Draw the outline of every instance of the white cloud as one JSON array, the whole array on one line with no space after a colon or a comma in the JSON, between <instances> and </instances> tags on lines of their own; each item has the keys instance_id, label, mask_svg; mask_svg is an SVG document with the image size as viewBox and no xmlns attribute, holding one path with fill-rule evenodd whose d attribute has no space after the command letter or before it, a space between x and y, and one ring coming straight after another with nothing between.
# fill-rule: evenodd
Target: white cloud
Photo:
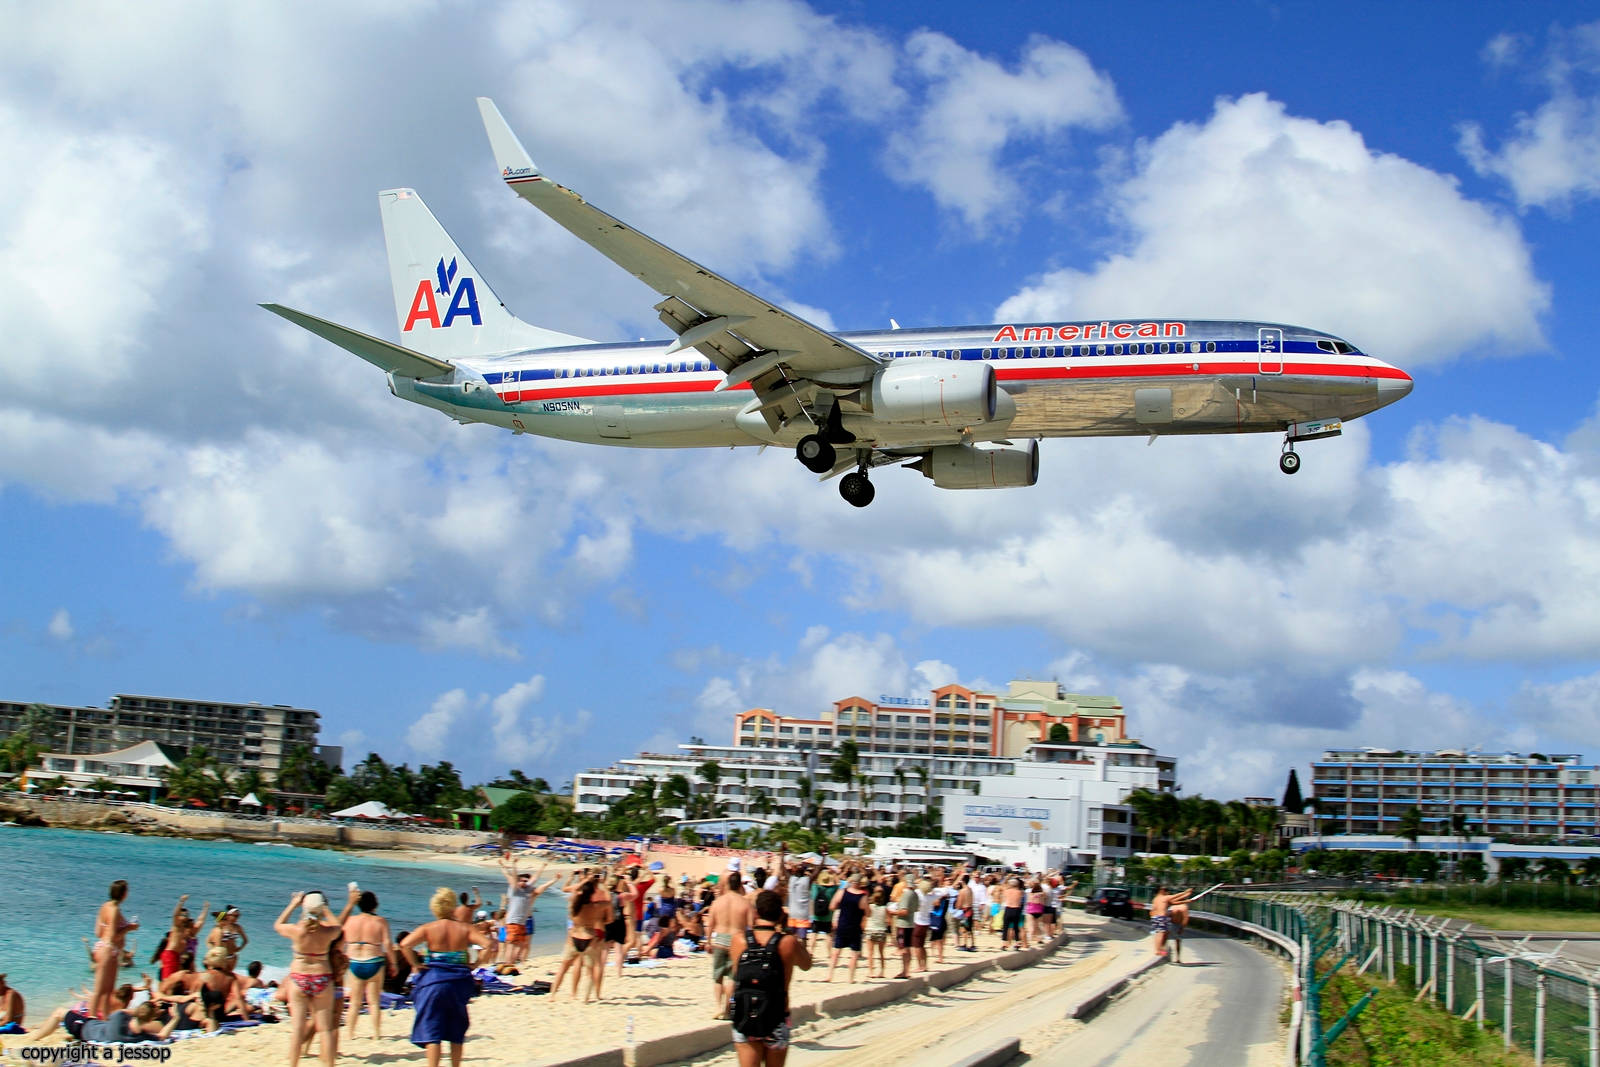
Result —
<instances>
[{"instance_id":1,"label":"white cloud","mask_svg":"<svg viewBox=\"0 0 1600 1067\"><path fill-rule=\"evenodd\" d=\"M1024 141L1039 142L1077 128L1105 129L1123 116L1111 78L1095 70L1085 53L1061 42L1035 36L1028 42L1014 71L968 49L941 33L920 29L906 43L907 67L927 87L910 126L890 135L887 168L895 180L924 187L942 207L959 212L969 227L980 232L994 222L1008 222L1018 214L1024 201L1024 185L1013 175L1025 166L1001 158L1006 149Z\"/></svg>"},{"instance_id":2,"label":"white cloud","mask_svg":"<svg viewBox=\"0 0 1600 1067\"><path fill-rule=\"evenodd\" d=\"M1560 211L1576 200L1600 196L1600 92L1594 91L1595 75L1600 72L1600 25L1599 21L1568 31L1555 30L1541 73L1550 90L1550 97L1530 114L1519 114L1497 150L1489 147L1480 123L1464 123L1460 129L1459 149L1477 173L1505 181L1521 209L1536 206ZM1516 56L1520 41L1502 33L1485 48L1485 60L1497 68Z\"/></svg>"},{"instance_id":3,"label":"white cloud","mask_svg":"<svg viewBox=\"0 0 1600 1067\"><path fill-rule=\"evenodd\" d=\"M1259 94L1220 101L1205 124L1179 123L1140 150L1135 171L1113 189L1113 199L1127 229L1127 248L1086 271L1063 269L1048 273L1000 305L1001 320L1036 321L1091 314L1096 318L1147 315L1154 307L1171 316L1280 321L1329 330L1381 357L1412 366L1438 363L1492 344L1502 351L1521 352L1541 345L1539 317L1549 305L1548 288L1534 276L1530 253L1514 221L1462 196L1453 179L1389 153L1376 152L1344 121L1320 122L1288 115L1282 104Z\"/></svg>"},{"instance_id":4,"label":"white cloud","mask_svg":"<svg viewBox=\"0 0 1600 1067\"><path fill-rule=\"evenodd\" d=\"M69 612L66 608L60 608L51 617L46 628L47 635L54 640L62 642L70 642L76 634Z\"/></svg>"},{"instance_id":5,"label":"white cloud","mask_svg":"<svg viewBox=\"0 0 1600 1067\"><path fill-rule=\"evenodd\" d=\"M432 704L429 711L420 716L411 724L406 733L406 743L426 761L434 762L448 757L460 720L477 706L481 706L481 700L475 703L463 689L457 688L440 695Z\"/></svg>"}]
</instances>

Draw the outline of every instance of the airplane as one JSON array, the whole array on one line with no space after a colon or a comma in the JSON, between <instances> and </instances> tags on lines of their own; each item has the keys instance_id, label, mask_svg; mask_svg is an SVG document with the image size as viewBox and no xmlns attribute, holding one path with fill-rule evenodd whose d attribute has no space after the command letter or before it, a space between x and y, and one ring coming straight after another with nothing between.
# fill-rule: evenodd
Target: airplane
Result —
<instances>
[{"instance_id":1,"label":"airplane","mask_svg":"<svg viewBox=\"0 0 1600 1067\"><path fill-rule=\"evenodd\" d=\"M842 498L864 508L876 494L868 473L878 466L902 463L946 490L1021 487L1037 483L1040 439L1054 438L1283 432L1279 468L1288 475L1299 471L1298 443L1340 435L1344 423L1404 398L1414 386L1409 374L1328 333L1279 323L1161 318L981 325L831 333L700 265L593 206L540 172L491 99L477 101L501 177L515 193L656 291L655 310L673 338L635 343L600 343L526 323L512 315L412 189L387 189L378 195L401 341L400 345L273 302L262 306L384 370L394 396L441 411L461 423L485 423L525 434L604 445L658 448L783 446L822 481L838 476Z\"/></svg>"}]
</instances>

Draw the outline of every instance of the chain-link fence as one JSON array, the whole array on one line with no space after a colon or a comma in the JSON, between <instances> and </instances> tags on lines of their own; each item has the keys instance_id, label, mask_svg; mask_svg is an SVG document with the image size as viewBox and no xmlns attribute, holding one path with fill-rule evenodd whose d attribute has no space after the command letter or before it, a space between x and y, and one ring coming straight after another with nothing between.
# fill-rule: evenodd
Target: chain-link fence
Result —
<instances>
[{"instance_id":1,"label":"chain-link fence","mask_svg":"<svg viewBox=\"0 0 1600 1067\"><path fill-rule=\"evenodd\" d=\"M1324 1018L1321 990L1333 973L1345 968L1356 975L1381 978L1451 1014L1500 1032L1507 1047L1514 1045L1530 1052L1536 1063L1574 1067L1600 1067L1600 971L1588 974L1576 963L1522 941L1505 942L1488 935L1468 936L1460 924L1393 907L1331 899L1307 894L1216 894L1209 895L1194 908L1261 927L1296 943L1296 981L1303 1005L1299 1063L1322 1067L1326 1050L1366 1004L1359 1001L1338 1019Z\"/></svg>"}]
</instances>

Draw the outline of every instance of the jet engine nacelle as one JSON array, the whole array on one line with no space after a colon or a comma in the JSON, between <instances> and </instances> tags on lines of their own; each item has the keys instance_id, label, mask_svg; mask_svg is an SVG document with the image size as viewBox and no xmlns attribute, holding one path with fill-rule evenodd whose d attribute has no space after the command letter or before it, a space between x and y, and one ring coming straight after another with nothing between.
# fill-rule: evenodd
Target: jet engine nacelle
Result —
<instances>
[{"instance_id":1,"label":"jet engine nacelle","mask_svg":"<svg viewBox=\"0 0 1600 1067\"><path fill-rule=\"evenodd\" d=\"M996 415L999 390L994 370L988 363L922 358L900 360L879 372L871 383L869 409L875 420L891 423L932 425L956 429L992 422Z\"/></svg>"},{"instance_id":2,"label":"jet engine nacelle","mask_svg":"<svg viewBox=\"0 0 1600 1067\"><path fill-rule=\"evenodd\" d=\"M1033 486L1037 481L1039 466L1038 441L1029 441L1023 448L988 448L966 445L941 446L931 449L914 467L938 487L948 489L983 489Z\"/></svg>"}]
</instances>

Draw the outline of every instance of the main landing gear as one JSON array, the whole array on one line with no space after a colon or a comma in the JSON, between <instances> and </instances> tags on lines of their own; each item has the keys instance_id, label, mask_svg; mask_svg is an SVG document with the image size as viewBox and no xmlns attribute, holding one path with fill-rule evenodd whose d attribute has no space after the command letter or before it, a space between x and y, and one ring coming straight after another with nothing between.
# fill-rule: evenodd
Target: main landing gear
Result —
<instances>
[{"instance_id":1,"label":"main landing gear","mask_svg":"<svg viewBox=\"0 0 1600 1067\"><path fill-rule=\"evenodd\" d=\"M801 438L796 447L796 457L811 473L824 474L832 470L837 460L836 448L819 434L811 434Z\"/></svg>"},{"instance_id":2,"label":"main landing gear","mask_svg":"<svg viewBox=\"0 0 1600 1067\"><path fill-rule=\"evenodd\" d=\"M875 496L875 490L869 479L865 467L860 471L844 475L840 481L840 494L846 502L857 508L864 508L872 502Z\"/></svg>"}]
</instances>

